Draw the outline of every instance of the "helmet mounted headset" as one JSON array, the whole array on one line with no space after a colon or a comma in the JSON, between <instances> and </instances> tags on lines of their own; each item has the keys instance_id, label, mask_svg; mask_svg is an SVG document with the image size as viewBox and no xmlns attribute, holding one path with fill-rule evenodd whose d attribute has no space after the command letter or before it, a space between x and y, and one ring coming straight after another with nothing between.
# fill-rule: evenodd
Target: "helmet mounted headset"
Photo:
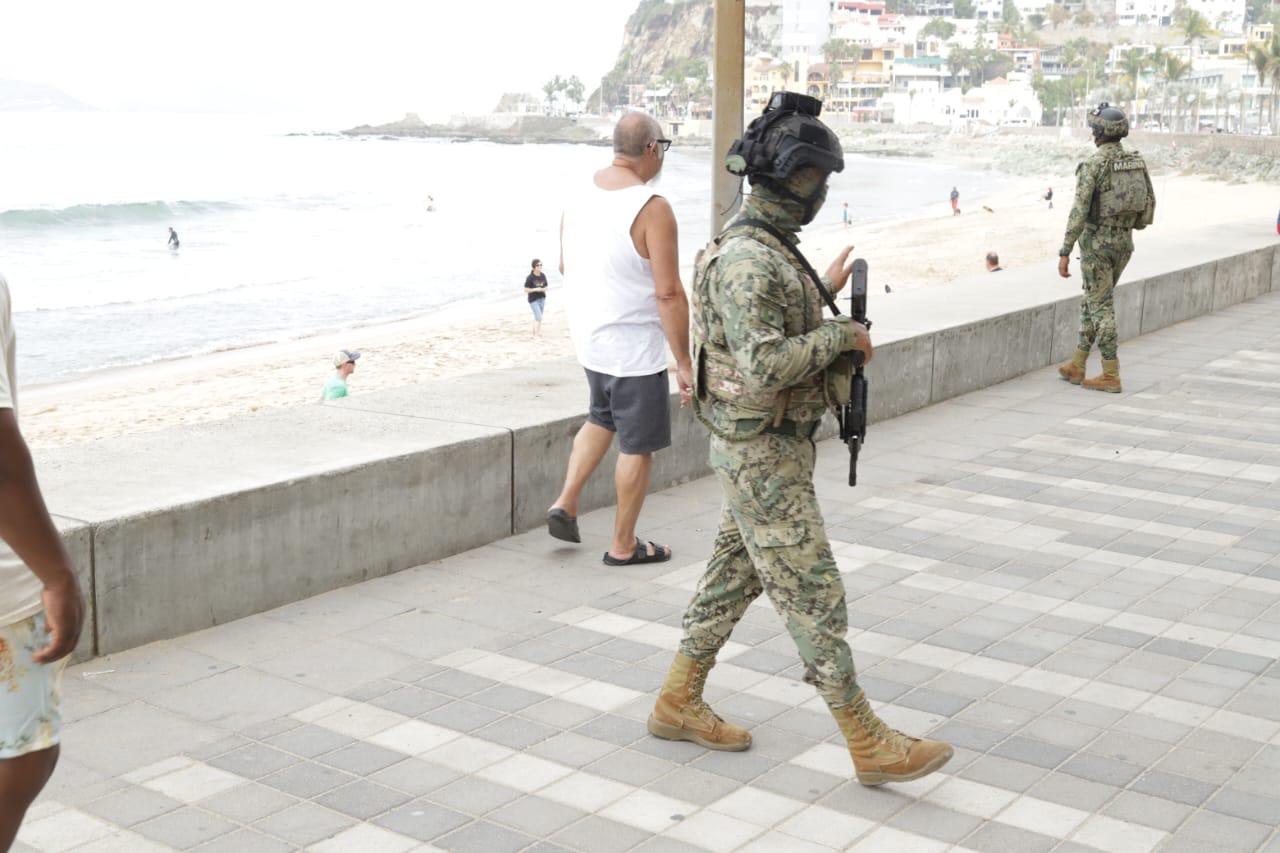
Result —
<instances>
[{"instance_id":1,"label":"helmet mounted headset","mask_svg":"<svg viewBox=\"0 0 1280 853\"><path fill-rule=\"evenodd\" d=\"M811 221L825 197L825 186L822 182L807 196L801 196L786 184L801 169L812 167L826 174L843 171L844 166L843 149L837 136L818 119L823 105L819 99L794 92L774 92L761 115L752 121L741 138L730 147L725 163L729 173L748 178L753 186L762 185L805 206L805 222Z\"/></svg>"}]
</instances>

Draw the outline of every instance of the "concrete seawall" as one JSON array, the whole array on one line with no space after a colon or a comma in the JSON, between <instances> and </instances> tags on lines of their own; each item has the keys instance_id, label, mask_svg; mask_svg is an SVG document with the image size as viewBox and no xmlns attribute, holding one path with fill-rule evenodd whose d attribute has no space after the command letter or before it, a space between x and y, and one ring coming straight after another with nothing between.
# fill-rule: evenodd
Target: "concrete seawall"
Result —
<instances>
[{"instance_id":1,"label":"concrete seawall","mask_svg":"<svg viewBox=\"0 0 1280 853\"><path fill-rule=\"evenodd\" d=\"M420 565L538 526L560 487L572 436L585 418L585 383L576 364L552 363L445 380L231 420L44 452L37 461L40 477L85 581L92 617L77 657L83 659L206 628L349 584ZM871 420L893 417L1066 359L1074 347L1079 308L1079 270L1069 282L1055 276L1051 256L1043 268L961 279L947 288L871 297L878 356L868 369L872 390ZM1121 338L1131 338L1280 288L1280 253L1268 228L1210 228L1193 247L1139 234L1138 253L1116 295ZM655 458L654 489L707 474L706 432L673 399L674 446ZM584 495L584 510L608 505L613 497L611 454Z\"/></svg>"}]
</instances>

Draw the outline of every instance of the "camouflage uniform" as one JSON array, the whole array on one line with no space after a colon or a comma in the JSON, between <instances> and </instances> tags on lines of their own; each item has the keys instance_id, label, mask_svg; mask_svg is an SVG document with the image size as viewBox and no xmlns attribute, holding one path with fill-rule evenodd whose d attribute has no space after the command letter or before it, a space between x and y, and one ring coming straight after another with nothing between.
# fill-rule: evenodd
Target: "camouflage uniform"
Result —
<instances>
[{"instance_id":1,"label":"camouflage uniform","mask_svg":"<svg viewBox=\"0 0 1280 853\"><path fill-rule=\"evenodd\" d=\"M1137 152L1125 152L1119 141L1102 143L1090 158L1077 167L1077 188L1060 256L1068 256L1078 240L1080 245L1084 295L1082 300L1078 351L1087 355L1096 342L1104 360L1117 359L1117 339L1113 291L1133 251L1132 230L1151 223L1154 213L1155 198L1149 175ZM1120 207L1136 207L1130 201L1139 196L1141 186L1126 173L1141 172L1146 191L1145 211L1114 212L1100 208L1100 196L1118 199Z\"/></svg>"},{"instance_id":2,"label":"camouflage uniform","mask_svg":"<svg viewBox=\"0 0 1280 853\"><path fill-rule=\"evenodd\" d=\"M850 704L857 691L852 655L844 637L848 626L844 587L832 553L813 486L815 447L811 437L829 402L824 380L826 369L857 342L856 328L847 318L823 319L820 292L773 237L762 229L745 227L729 232L712 257L702 260L694 286L695 413L712 430L710 462L724 490L725 504L711 559L685 615L681 654L698 661L712 661L751 602L764 591L784 620L806 666L805 677L833 708ZM741 216L762 219L793 236L800 229L799 205L758 186L745 203Z\"/></svg>"}]
</instances>

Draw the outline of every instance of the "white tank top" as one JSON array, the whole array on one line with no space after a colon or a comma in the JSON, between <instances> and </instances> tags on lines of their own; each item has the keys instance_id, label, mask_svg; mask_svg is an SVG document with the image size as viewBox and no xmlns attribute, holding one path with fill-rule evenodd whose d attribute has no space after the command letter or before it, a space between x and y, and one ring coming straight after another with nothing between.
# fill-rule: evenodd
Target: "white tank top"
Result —
<instances>
[{"instance_id":1,"label":"white tank top","mask_svg":"<svg viewBox=\"0 0 1280 853\"><path fill-rule=\"evenodd\" d=\"M592 184L571 201L564 211L563 232L564 288L571 335L578 361L587 369L616 377L651 375L667 368L666 341L660 321L650 261L638 255L630 233L638 213L657 192L643 185L617 190L604 190Z\"/></svg>"}]
</instances>

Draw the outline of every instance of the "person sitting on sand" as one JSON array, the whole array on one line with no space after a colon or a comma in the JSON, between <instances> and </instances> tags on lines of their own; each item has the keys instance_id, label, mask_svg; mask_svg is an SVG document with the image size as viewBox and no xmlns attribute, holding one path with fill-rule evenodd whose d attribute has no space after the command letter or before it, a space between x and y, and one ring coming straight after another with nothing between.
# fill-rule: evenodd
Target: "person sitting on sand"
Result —
<instances>
[{"instance_id":1,"label":"person sitting on sand","mask_svg":"<svg viewBox=\"0 0 1280 853\"><path fill-rule=\"evenodd\" d=\"M360 357L361 353L344 350L339 350L334 357L335 372L325 383L322 390L322 401L339 399L348 396L347 378L354 372L356 362Z\"/></svg>"}]
</instances>

